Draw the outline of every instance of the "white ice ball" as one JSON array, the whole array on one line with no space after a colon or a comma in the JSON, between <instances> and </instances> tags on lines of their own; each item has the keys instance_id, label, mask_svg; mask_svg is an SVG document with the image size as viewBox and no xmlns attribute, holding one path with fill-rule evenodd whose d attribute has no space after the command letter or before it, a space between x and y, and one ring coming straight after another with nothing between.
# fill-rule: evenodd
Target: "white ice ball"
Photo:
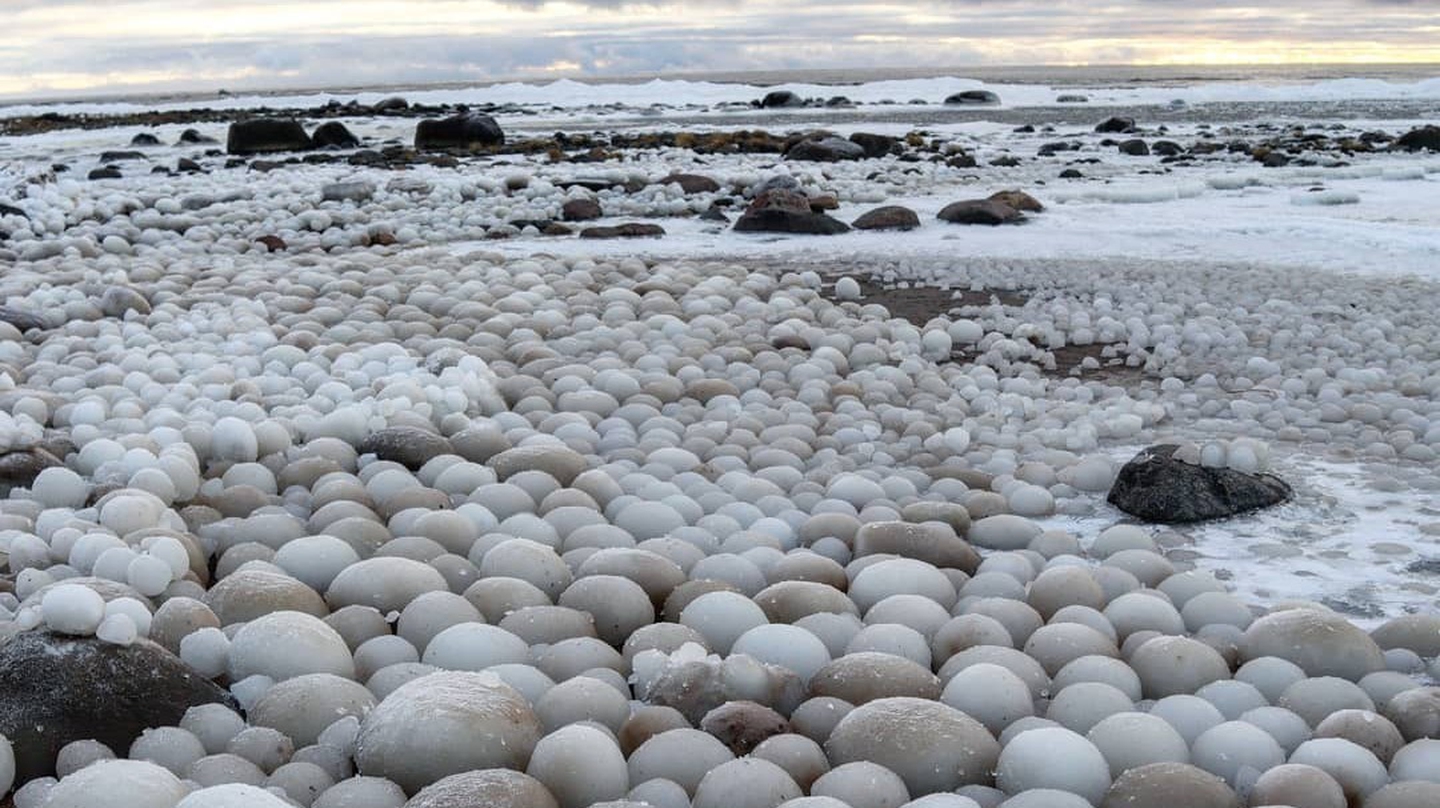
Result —
<instances>
[{"instance_id":1,"label":"white ice ball","mask_svg":"<svg viewBox=\"0 0 1440 808\"><path fill-rule=\"evenodd\" d=\"M79 636L92 636L105 618L105 603L103 598L91 588L77 584L62 584L46 593L41 602L41 611L46 625L50 630L58 633Z\"/></svg>"},{"instance_id":2,"label":"white ice ball","mask_svg":"<svg viewBox=\"0 0 1440 808\"><path fill-rule=\"evenodd\" d=\"M997 784L1003 791L1013 794L1032 789L1050 788L1076 794L1098 806L1111 784L1110 767L1103 754L1086 738L1069 730L1056 727L1046 727L1023 732L1013 738L1001 751L996 772Z\"/></svg>"}]
</instances>

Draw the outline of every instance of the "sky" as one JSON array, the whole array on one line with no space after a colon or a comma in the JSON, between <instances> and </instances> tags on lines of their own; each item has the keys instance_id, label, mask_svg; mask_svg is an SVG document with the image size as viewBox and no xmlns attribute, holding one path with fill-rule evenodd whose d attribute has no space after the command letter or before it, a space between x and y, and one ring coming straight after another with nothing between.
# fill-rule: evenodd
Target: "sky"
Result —
<instances>
[{"instance_id":1,"label":"sky","mask_svg":"<svg viewBox=\"0 0 1440 808\"><path fill-rule=\"evenodd\" d=\"M885 0L563 0L0 0L0 96L16 97L374 85L715 71L1041 64L1225 64L1329 62L1440 62L1440 0Z\"/></svg>"}]
</instances>

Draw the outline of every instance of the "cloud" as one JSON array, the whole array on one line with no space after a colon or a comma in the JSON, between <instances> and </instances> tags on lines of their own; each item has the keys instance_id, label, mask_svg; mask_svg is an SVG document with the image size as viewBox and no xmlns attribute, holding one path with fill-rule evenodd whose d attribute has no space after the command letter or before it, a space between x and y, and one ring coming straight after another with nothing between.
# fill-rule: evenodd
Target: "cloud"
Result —
<instances>
[{"instance_id":1,"label":"cloud","mask_svg":"<svg viewBox=\"0 0 1440 808\"><path fill-rule=\"evenodd\" d=\"M8 21L0 31L0 94L37 94L59 90L207 89L466 81L573 74L632 75L671 71L738 71L806 67L947 66L1052 62L1268 60L1281 57L1440 58L1435 0L1208 0L907 0L792 0L786 4L749 0L357 0L4 0Z\"/></svg>"}]
</instances>

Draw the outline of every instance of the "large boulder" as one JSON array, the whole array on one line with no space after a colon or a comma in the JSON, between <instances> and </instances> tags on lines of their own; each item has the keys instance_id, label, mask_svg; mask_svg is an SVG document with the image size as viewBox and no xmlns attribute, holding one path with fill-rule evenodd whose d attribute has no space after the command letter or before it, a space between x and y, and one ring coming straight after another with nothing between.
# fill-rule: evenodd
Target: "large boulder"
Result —
<instances>
[{"instance_id":1,"label":"large boulder","mask_svg":"<svg viewBox=\"0 0 1440 808\"><path fill-rule=\"evenodd\" d=\"M415 135L415 149L420 150L432 150L455 149L466 150L505 144L504 134L497 122L490 116L471 111L440 119L425 119L418 123Z\"/></svg>"},{"instance_id":2,"label":"large boulder","mask_svg":"<svg viewBox=\"0 0 1440 808\"><path fill-rule=\"evenodd\" d=\"M807 138L796 143L787 150L784 156L786 160L825 162L856 160L866 156L866 150L862 145L837 136L824 136L813 138Z\"/></svg>"},{"instance_id":3,"label":"large boulder","mask_svg":"<svg viewBox=\"0 0 1440 808\"><path fill-rule=\"evenodd\" d=\"M312 136L312 140L315 146L321 148L358 148L361 144L360 139L355 135L342 123L338 121L327 121L316 128Z\"/></svg>"},{"instance_id":4,"label":"large boulder","mask_svg":"<svg viewBox=\"0 0 1440 808\"><path fill-rule=\"evenodd\" d=\"M848 232L850 226L825 214L812 211L810 200L803 192L781 188L775 188L759 193L736 222L733 229L738 232L770 232L830 235Z\"/></svg>"},{"instance_id":5,"label":"large boulder","mask_svg":"<svg viewBox=\"0 0 1440 808\"><path fill-rule=\"evenodd\" d=\"M970 224L997 225L1022 222L1025 217L1018 210L1003 202L992 199L974 199L954 202L946 206L937 214L937 218L954 224Z\"/></svg>"},{"instance_id":6,"label":"large boulder","mask_svg":"<svg viewBox=\"0 0 1440 808\"><path fill-rule=\"evenodd\" d=\"M0 734L10 739L14 749L17 783L52 774L59 749L70 742L94 738L115 750L125 750L147 728L177 725L189 707L216 702L235 707L227 693L159 645L143 639L126 646L107 643L93 637L68 637L37 630L20 633L0 647Z\"/></svg>"},{"instance_id":7,"label":"large boulder","mask_svg":"<svg viewBox=\"0 0 1440 808\"><path fill-rule=\"evenodd\" d=\"M1001 99L996 93L986 90L967 90L950 95L943 100L946 105L996 105L1000 103Z\"/></svg>"},{"instance_id":8,"label":"large boulder","mask_svg":"<svg viewBox=\"0 0 1440 808\"><path fill-rule=\"evenodd\" d=\"M869 210L852 222L852 227L863 230L911 230L920 226L920 221L917 214L912 210L906 207L897 205L888 205Z\"/></svg>"},{"instance_id":9,"label":"large boulder","mask_svg":"<svg viewBox=\"0 0 1440 808\"><path fill-rule=\"evenodd\" d=\"M1253 474L1227 468L1215 468L1189 463L1173 457L1178 445L1163 444L1147 448L1121 468L1107 498L1109 502L1124 511L1149 522L1168 523L1185 523L1221 518L1283 502L1291 495L1291 487L1282 480L1270 474Z\"/></svg>"},{"instance_id":10,"label":"large boulder","mask_svg":"<svg viewBox=\"0 0 1440 808\"><path fill-rule=\"evenodd\" d=\"M1393 148L1411 151L1427 150L1440 152L1440 126L1428 125L1411 130L1400 136L1393 144Z\"/></svg>"},{"instance_id":11,"label":"large boulder","mask_svg":"<svg viewBox=\"0 0 1440 808\"><path fill-rule=\"evenodd\" d=\"M394 426L377 430L365 438L357 448L360 453L374 453L378 459L397 462L413 470L417 470L434 457L455 452L451 442L443 436L417 427L407 426Z\"/></svg>"},{"instance_id":12,"label":"large boulder","mask_svg":"<svg viewBox=\"0 0 1440 808\"><path fill-rule=\"evenodd\" d=\"M255 118L233 122L229 127L227 139L227 150L229 154L244 155L277 152L306 150L312 148L313 142L299 122L290 118Z\"/></svg>"},{"instance_id":13,"label":"large boulder","mask_svg":"<svg viewBox=\"0 0 1440 808\"><path fill-rule=\"evenodd\" d=\"M804 100L794 92L787 90L776 90L768 93L760 100L759 105L763 108L792 108L804 106Z\"/></svg>"}]
</instances>

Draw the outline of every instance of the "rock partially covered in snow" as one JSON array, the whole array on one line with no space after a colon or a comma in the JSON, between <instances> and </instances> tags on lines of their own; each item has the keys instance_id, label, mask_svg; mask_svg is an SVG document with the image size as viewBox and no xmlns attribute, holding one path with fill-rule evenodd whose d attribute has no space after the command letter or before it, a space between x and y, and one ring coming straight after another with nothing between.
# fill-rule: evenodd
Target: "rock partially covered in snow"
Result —
<instances>
[{"instance_id":1,"label":"rock partially covered in snow","mask_svg":"<svg viewBox=\"0 0 1440 808\"><path fill-rule=\"evenodd\" d=\"M541 724L524 696L492 675L445 670L415 679L392 692L363 720L354 758L362 774L387 777L411 794L447 776L477 769L501 768L524 769L541 735Z\"/></svg>"},{"instance_id":2,"label":"rock partially covered in snow","mask_svg":"<svg viewBox=\"0 0 1440 808\"><path fill-rule=\"evenodd\" d=\"M1122 467L1107 498L1109 502L1124 511L1147 521L1165 523L1194 522L1225 517L1277 504L1291 496L1290 486L1274 475L1245 473L1234 469L1192 464L1176 458L1177 445L1165 444L1147 448Z\"/></svg>"},{"instance_id":3,"label":"rock partially covered in snow","mask_svg":"<svg viewBox=\"0 0 1440 808\"><path fill-rule=\"evenodd\" d=\"M75 740L96 739L114 749L126 749L144 729L178 724L188 707L210 703L232 703L228 695L160 646L142 639L127 645L111 644L92 637L64 637L40 631L27 631L0 646L0 731L14 746L16 776L21 782L50 774L60 748Z\"/></svg>"}]
</instances>

